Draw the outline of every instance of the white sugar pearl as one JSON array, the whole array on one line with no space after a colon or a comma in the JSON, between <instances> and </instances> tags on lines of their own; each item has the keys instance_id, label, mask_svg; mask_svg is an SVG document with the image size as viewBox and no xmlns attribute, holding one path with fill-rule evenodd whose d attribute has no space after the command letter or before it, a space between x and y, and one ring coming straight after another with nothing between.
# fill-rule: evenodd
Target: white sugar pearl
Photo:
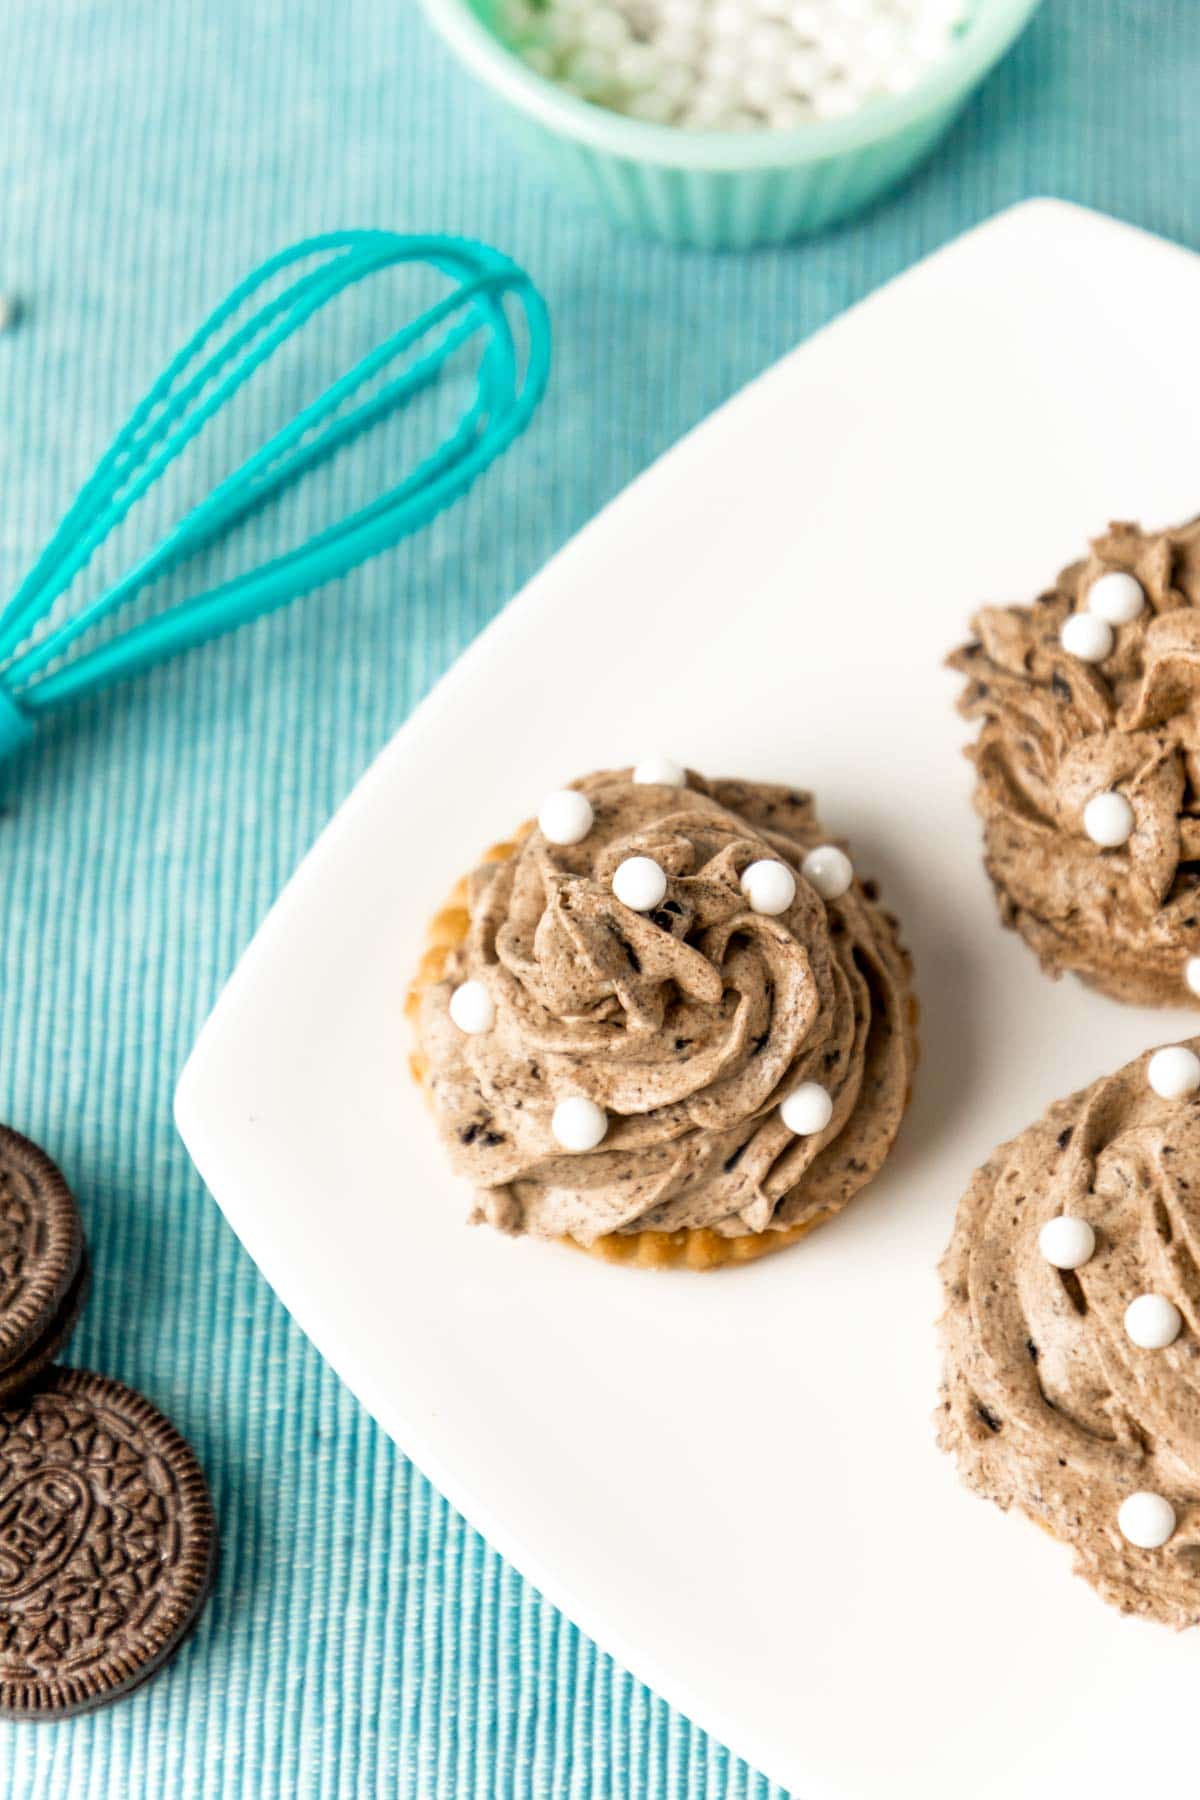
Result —
<instances>
[{"instance_id":1,"label":"white sugar pearl","mask_svg":"<svg viewBox=\"0 0 1200 1800\"><path fill-rule=\"evenodd\" d=\"M552 50L542 44L530 44L521 51L521 59L530 70L546 79L552 77L556 68L556 58Z\"/></svg>"},{"instance_id":2,"label":"white sugar pearl","mask_svg":"<svg viewBox=\"0 0 1200 1800\"><path fill-rule=\"evenodd\" d=\"M1149 1550L1160 1548L1167 1543L1175 1530L1177 1521L1174 1509L1170 1502L1161 1495L1143 1491L1129 1495L1120 1506L1117 1523L1122 1534L1130 1544L1142 1549Z\"/></svg>"},{"instance_id":3,"label":"white sugar pearl","mask_svg":"<svg viewBox=\"0 0 1200 1800\"><path fill-rule=\"evenodd\" d=\"M795 130L807 124L812 118L812 110L806 101L794 96L786 96L773 102L768 110L768 123L772 128L780 130Z\"/></svg>"},{"instance_id":4,"label":"white sugar pearl","mask_svg":"<svg viewBox=\"0 0 1200 1800\"><path fill-rule=\"evenodd\" d=\"M605 53L592 48L582 47L569 55L564 66L564 73L567 81L577 93L586 98L596 98L608 92L612 86L614 78L614 60Z\"/></svg>"},{"instance_id":5,"label":"white sugar pearl","mask_svg":"<svg viewBox=\"0 0 1200 1800\"><path fill-rule=\"evenodd\" d=\"M1134 1344L1143 1349L1152 1350L1168 1347L1176 1340L1182 1328L1183 1321L1180 1311L1170 1299L1164 1296L1148 1293L1139 1296L1130 1303L1124 1314L1124 1324L1127 1335Z\"/></svg>"},{"instance_id":6,"label":"white sugar pearl","mask_svg":"<svg viewBox=\"0 0 1200 1800\"><path fill-rule=\"evenodd\" d=\"M730 106L728 93L721 87L700 87L695 92L685 112L683 122L690 129L717 129L724 121Z\"/></svg>"},{"instance_id":7,"label":"white sugar pearl","mask_svg":"<svg viewBox=\"0 0 1200 1800\"><path fill-rule=\"evenodd\" d=\"M686 772L683 767L665 755L651 755L638 763L633 770L632 781L637 784L683 787L686 782Z\"/></svg>"},{"instance_id":8,"label":"white sugar pearl","mask_svg":"<svg viewBox=\"0 0 1200 1800\"><path fill-rule=\"evenodd\" d=\"M1124 571L1111 570L1102 574L1092 582L1087 595L1087 603L1089 611L1113 626L1129 623L1139 616L1145 605L1145 592L1135 577Z\"/></svg>"},{"instance_id":9,"label":"white sugar pearl","mask_svg":"<svg viewBox=\"0 0 1200 1800\"><path fill-rule=\"evenodd\" d=\"M787 34L768 24L759 24L747 31L741 44L745 60L752 65L768 65L777 69L788 44Z\"/></svg>"},{"instance_id":10,"label":"white sugar pearl","mask_svg":"<svg viewBox=\"0 0 1200 1800\"><path fill-rule=\"evenodd\" d=\"M772 916L784 913L794 901L796 888L795 878L785 864L773 860L763 859L750 863L741 876L741 889L752 910L757 913Z\"/></svg>"},{"instance_id":11,"label":"white sugar pearl","mask_svg":"<svg viewBox=\"0 0 1200 1800\"><path fill-rule=\"evenodd\" d=\"M608 1120L604 1110L590 1099L580 1096L571 1096L558 1102L552 1115L551 1128L554 1138L562 1148L574 1153L587 1152L597 1147L607 1134Z\"/></svg>"},{"instance_id":12,"label":"white sugar pearl","mask_svg":"<svg viewBox=\"0 0 1200 1800\"><path fill-rule=\"evenodd\" d=\"M808 1082L800 1085L781 1103L780 1112L784 1125L797 1136L813 1136L824 1130L832 1117L833 1103L829 1093L817 1083Z\"/></svg>"},{"instance_id":13,"label":"white sugar pearl","mask_svg":"<svg viewBox=\"0 0 1200 1800\"><path fill-rule=\"evenodd\" d=\"M1105 620L1092 613L1074 613L1065 620L1060 633L1060 644L1067 653L1086 663L1099 663L1106 659L1112 651L1114 641L1112 629Z\"/></svg>"},{"instance_id":14,"label":"white sugar pearl","mask_svg":"<svg viewBox=\"0 0 1200 1800\"><path fill-rule=\"evenodd\" d=\"M741 98L749 105L761 112L767 112L783 95L783 79L781 70L768 66L747 69L741 85Z\"/></svg>"},{"instance_id":15,"label":"white sugar pearl","mask_svg":"<svg viewBox=\"0 0 1200 1800\"><path fill-rule=\"evenodd\" d=\"M814 111L818 118L834 118L847 116L861 104L863 96L859 89L847 82L831 80L823 83L815 89L812 96Z\"/></svg>"},{"instance_id":16,"label":"white sugar pearl","mask_svg":"<svg viewBox=\"0 0 1200 1800\"><path fill-rule=\"evenodd\" d=\"M1200 956L1193 956L1188 958L1185 967L1185 982L1193 994L1200 996Z\"/></svg>"},{"instance_id":17,"label":"white sugar pearl","mask_svg":"<svg viewBox=\"0 0 1200 1800\"><path fill-rule=\"evenodd\" d=\"M666 66L682 65L690 81L695 80L695 70L699 64L703 40L698 29L682 24L671 23L661 27L655 34L655 47L662 57Z\"/></svg>"},{"instance_id":18,"label":"white sugar pearl","mask_svg":"<svg viewBox=\"0 0 1200 1800\"><path fill-rule=\"evenodd\" d=\"M539 40L556 53L564 54L578 48L577 22L573 17L560 11L550 11L539 20L538 31Z\"/></svg>"},{"instance_id":19,"label":"white sugar pearl","mask_svg":"<svg viewBox=\"0 0 1200 1800\"><path fill-rule=\"evenodd\" d=\"M658 79L662 66L662 60L656 47L648 43L630 42L613 55L611 65L613 77L626 88L634 91L651 90Z\"/></svg>"},{"instance_id":20,"label":"white sugar pearl","mask_svg":"<svg viewBox=\"0 0 1200 1800\"><path fill-rule=\"evenodd\" d=\"M787 86L796 94L809 97L818 83L823 79L826 65L819 52L811 50L794 50L785 60L784 73Z\"/></svg>"},{"instance_id":21,"label":"white sugar pearl","mask_svg":"<svg viewBox=\"0 0 1200 1800\"><path fill-rule=\"evenodd\" d=\"M826 22L820 5L813 0L794 0L788 11L788 22L793 33L800 38L816 38L821 32Z\"/></svg>"},{"instance_id":22,"label":"white sugar pearl","mask_svg":"<svg viewBox=\"0 0 1200 1800\"><path fill-rule=\"evenodd\" d=\"M1063 1270L1075 1270L1087 1263L1095 1252L1095 1233L1089 1222L1081 1218L1060 1214L1044 1223L1039 1235L1039 1249L1043 1258L1054 1267Z\"/></svg>"},{"instance_id":23,"label":"white sugar pearl","mask_svg":"<svg viewBox=\"0 0 1200 1800\"><path fill-rule=\"evenodd\" d=\"M695 77L689 68L678 66L666 66L657 80L656 89L658 94L676 108L691 98L695 83Z\"/></svg>"},{"instance_id":24,"label":"white sugar pearl","mask_svg":"<svg viewBox=\"0 0 1200 1800\"><path fill-rule=\"evenodd\" d=\"M922 66L901 54L881 73L880 84L885 93L896 95L906 93L920 81L924 72Z\"/></svg>"},{"instance_id":25,"label":"white sugar pearl","mask_svg":"<svg viewBox=\"0 0 1200 1800\"><path fill-rule=\"evenodd\" d=\"M698 30L703 22L705 10L701 0L659 0L658 14L663 24L670 26L677 26L691 30Z\"/></svg>"},{"instance_id":26,"label":"white sugar pearl","mask_svg":"<svg viewBox=\"0 0 1200 1800\"><path fill-rule=\"evenodd\" d=\"M652 124L667 124L672 121L677 103L661 92L652 89L632 94L624 103L624 109L628 116Z\"/></svg>"},{"instance_id":27,"label":"white sugar pearl","mask_svg":"<svg viewBox=\"0 0 1200 1800\"><path fill-rule=\"evenodd\" d=\"M594 821L593 808L586 796L575 790L566 789L551 793L544 801L538 815L538 827L549 842L560 845L568 845L580 842L589 834Z\"/></svg>"},{"instance_id":28,"label":"white sugar pearl","mask_svg":"<svg viewBox=\"0 0 1200 1800\"><path fill-rule=\"evenodd\" d=\"M853 866L848 856L835 845L823 845L815 848L805 856L801 865L801 871L805 878L826 901L842 897L851 887L853 879Z\"/></svg>"},{"instance_id":29,"label":"white sugar pearl","mask_svg":"<svg viewBox=\"0 0 1200 1800\"><path fill-rule=\"evenodd\" d=\"M464 1033L474 1035L491 1031L495 1021L495 1005L487 988L480 980L472 979L457 986L450 997L449 1012L453 1023Z\"/></svg>"},{"instance_id":30,"label":"white sugar pearl","mask_svg":"<svg viewBox=\"0 0 1200 1800\"><path fill-rule=\"evenodd\" d=\"M711 45L705 54L702 69L704 81L707 85L726 88L725 102L727 108L735 103L742 72L742 61L738 50L725 43L718 42Z\"/></svg>"},{"instance_id":31,"label":"white sugar pearl","mask_svg":"<svg viewBox=\"0 0 1200 1800\"><path fill-rule=\"evenodd\" d=\"M728 39L741 45L746 29L746 14L739 0L717 0L708 13L706 21L708 29L714 37Z\"/></svg>"},{"instance_id":32,"label":"white sugar pearl","mask_svg":"<svg viewBox=\"0 0 1200 1800\"><path fill-rule=\"evenodd\" d=\"M648 912L658 907L665 896L667 888L667 877L659 864L647 856L637 855L623 859L612 876L612 888L617 900L634 911Z\"/></svg>"},{"instance_id":33,"label":"white sugar pearl","mask_svg":"<svg viewBox=\"0 0 1200 1800\"><path fill-rule=\"evenodd\" d=\"M1100 847L1115 848L1126 843L1134 830L1135 816L1127 797L1113 791L1095 795L1086 805L1083 814L1084 829L1089 838Z\"/></svg>"},{"instance_id":34,"label":"white sugar pearl","mask_svg":"<svg viewBox=\"0 0 1200 1800\"><path fill-rule=\"evenodd\" d=\"M1178 1045L1166 1047L1155 1052L1148 1064L1147 1077L1152 1090L1164 1099L1181 1099L1193 1094L1200 1086L1200 1059L1186 1046Z\"/></svg>"},{"instance_id":35,"label":"white sugar pearl","mask_svg":"<svg viewBox=\"0 0 1200 1800\"><path fill-rule=\"evenodd\" d=\"M865 25L860 36L860 53L865 60L882 64L891 62L897 54L901 39L900 26L891 19L879 18Z\"/></svg>"},{"instance_id":36,"label":"white sugar pearl","mask_svg":"<svg viewBox=\"0 0 1200 1800\"><path fill-rule=\"evenodd\" d=\"M519 37L531 29L534 23L534 15L531 8L525 4L525 0L502 0L496 11L496 23L500 30L511 40Z\"/></svg>"},{"instance_id":37,"label":"white sugar pearl","mask_svg":"<svg viewBox=\"0 0 1200 1800\"><path fill-rule=\"evenodd\" d=\"M630 32L627 23L619 13L605 8L588 13L581 19L578 34L580 43L592 50L611 53L620 50L630 42Z\"/></svg>"}]
</instances>

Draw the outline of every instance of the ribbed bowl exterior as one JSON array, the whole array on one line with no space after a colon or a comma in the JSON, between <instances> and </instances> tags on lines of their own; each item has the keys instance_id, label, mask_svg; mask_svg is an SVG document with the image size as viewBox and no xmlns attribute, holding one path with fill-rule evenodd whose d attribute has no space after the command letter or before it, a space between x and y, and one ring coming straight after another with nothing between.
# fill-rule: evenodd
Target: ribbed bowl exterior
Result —
<instances>
[{"instance_id":1,"label":"ribbed bowl exterior","mask_svg":"<svg viewBox=\"0 0 1200 1800\"><path fill-rule=\"evenodd\" d=\"M795 165L737 170L702 170L668 167L611 154L565 137L507 106L504 111L520 142L572 193L599 206L616 225L677 245L713 250L730 250L775 245L821 230L847 217L902 180L947 130L967 99L965 94L888 139L822 160Z\"/></svg>"},{"instance_id":2,"label":"ribbed bowl exterior","mask_svg":"<svg viewBox=\"0 0 1200 1800\"><path fill-rule=\"evenodd\" d=\"M545 166L564 187L601 208L615 224L677 245L716 250L772 245L820 231L860 209L908 175L947 130L972 93L1024 26L1041 0L976 0L970 28L917 89L859 115L788 132L699 133L643 124L584 103L530 72L501 41L490 23L495 0L424 0L425 11L452 49L489 90L530 157Z\"/></svg>"}]
</instances>

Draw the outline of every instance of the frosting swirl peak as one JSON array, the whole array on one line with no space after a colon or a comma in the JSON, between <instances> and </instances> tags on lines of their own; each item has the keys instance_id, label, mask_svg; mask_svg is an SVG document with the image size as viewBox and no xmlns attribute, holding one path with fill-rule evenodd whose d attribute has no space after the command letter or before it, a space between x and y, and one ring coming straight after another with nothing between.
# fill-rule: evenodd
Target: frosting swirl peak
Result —
<instances>
[{"instance_id":1,"label":"frosting swirl peak","mask_svg":"<svg viewBox=\"0 0 1200 1800\"><path fill-rule=\"evenodd\" d=\"M969 1484L1004 1507L1016 1505L1073 1547L1077 1570L1112 1604L1182 1627L1200 1622L1200 1106L1173 1085L1170 1098L1155 1090L1154 1058L1148 1054L1051 1108L1044 1119L998 1150L976 1174L963 1201L942 1267L946 1306L941 1328L946 1359L939 1436ZM1167 1540L1146 1548L1126 1537L1121 1514L1130 1497L1148 1494L1168 1503L1175 1522ZM1063 1263L1048 1247L1046 1226L1065 1219L1086 1221L1093 1246Z\"/></svg>"},{"instance_id":2,"label":"frosting swirl peak","mask_svg":"<svg viewBox=\"0 0 1200 1800\"><path fill-rule=\"evenodd\" d=\"M968 679L959 710L983 723L971 755L977 772L976 805L984 823L986 861L1005 923L1018 929L1052 975L1070 969L1117 998L1148 1004L1196 1004L1188 967L1200 944L1200 519L1175 529L1149 534L1132 524L1115 524L1030 607L984 607L972 622L977 637L949 660Z\"/></svg>"},{"instance_id":3,"label":"frosting swirl peak","mask_svg":"<svg viewBox=\"0 0 1200 1800\"><path fill-rule=\"evenodd\" d=\"M839 1207L876 1172L893 1140L904 1107L913 1058L907 962L892 924L860 882L829 902L799 872L805 853L826 841L808 796L785 788L688 776L686 787L634 781L623 771L593 775L576 784L592 804L592 828L575 844L552 843L535 828L508 860L484 864L468 879L466 939L422 999L417 1025L434 1109L453 1164L477 1188L477 1214L503 1230L591 1242L603 1234L707 1226L728 1237L784 1228ZM570 1095L602 1107L608 1122L602 1141L586 1154L565 1151L552 1132L554 1106ZM756 912L741 887L745 868L764 859L784 863L795 878L795 896L781 913ZM612 889L614 873L633 857L649 858L666 877L662 901L645 914L621 903ZM827 1127L803 1138L783 1124L779 1103L804 1081L822 1084L833 1102ZM450 996L466 980L484 984L495 1007L492 1030L464 1034L450 1018Z\"/></svg>"}]
</instances>

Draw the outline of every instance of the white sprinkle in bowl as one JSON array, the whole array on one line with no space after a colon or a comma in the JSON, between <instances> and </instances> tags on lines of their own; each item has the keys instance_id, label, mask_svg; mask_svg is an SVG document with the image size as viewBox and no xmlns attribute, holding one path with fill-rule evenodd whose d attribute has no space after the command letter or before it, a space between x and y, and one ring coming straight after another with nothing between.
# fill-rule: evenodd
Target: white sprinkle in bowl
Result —
<instances>
[{"instance_id":1,"label":"white sprinkle in bowl","mask_svg":"<svg viewBox=\"0 0 1200 1800\"><path fill-rule=\"evenodd\" d=\"M943 136L972 93L1012 44L1038 6L1040 0L978 0L952 46L907 93L870 100L849 115L782 130L704 131L644 122L589 102L529 68L497 34L491 22L493 0L422 0L429 18L456 55L500 100L520 141L566 188L598 205L615 223L678 245L715 249L738 249L779 243L818 231L850 215L901 181Z\"/></svg>"}]
</instances>

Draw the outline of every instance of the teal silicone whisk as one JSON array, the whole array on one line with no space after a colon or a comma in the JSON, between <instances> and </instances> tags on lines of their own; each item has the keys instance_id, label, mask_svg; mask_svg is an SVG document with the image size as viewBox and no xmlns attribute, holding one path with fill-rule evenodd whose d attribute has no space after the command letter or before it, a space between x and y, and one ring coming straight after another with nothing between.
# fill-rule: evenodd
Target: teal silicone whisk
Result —
<instances>
[{"instance_id":1,"label":"teal silicone whisk","mask_svg":"<svg viewBox=\"0 0 1200 1800\"><path fill-rule=\"evenodd\" d=\"M468 240L364 230L313 237L276 254L237 285L164 370L102 458L31 570L0 614L0 759L28 740L40 719L80 698L238 626L339 575L418 529L455 498L524 428L545 390L549 360L549 325L544 303L526 274L502 253ZM429 265L451 284L447 293L371 350L195 506L121 578L73 611L60 601L96 550L207 423L278 348L339 294L370 275L400 264ZM118 631L104 628L152 584L369 429L435 383L449 358L477 343L472 396L453 428L400 482L290 551Z\"/></svg>"}]
</instances>

